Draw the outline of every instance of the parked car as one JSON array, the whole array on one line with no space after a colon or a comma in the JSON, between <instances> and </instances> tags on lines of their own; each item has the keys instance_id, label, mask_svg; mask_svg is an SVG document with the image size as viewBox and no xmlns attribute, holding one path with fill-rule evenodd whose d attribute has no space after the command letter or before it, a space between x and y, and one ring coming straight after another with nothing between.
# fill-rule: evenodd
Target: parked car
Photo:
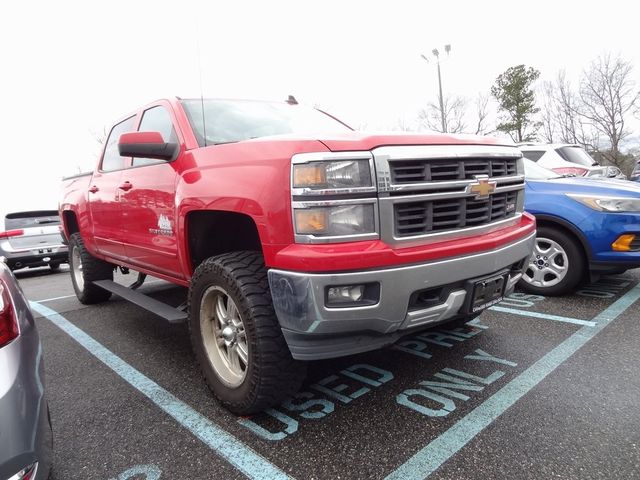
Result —
<instances>
[{"instance_id":1,"label":"parked car","mask_svg":"<svg viewBox=\"0 0 640 480\"><path fill-rule=\"evenodd\" d=\"M51 270L57 270L62 263L68 263L68 247L63 244L63 238L61 234L61 224L59 215L56 210L46 210L42 211L31 211L12 213L5 216L5 231L0 232L0 256L4 256L10 269L13 270L28 267L39 267L48 265Z\"/></svg>"},{"instance_id":2,"label":"parked car","mask_svg":"<svg viewBox=\"0 0 640 480\"><path fill-rule=\"evenodd\" d=\"M14 276L4 262L0 260L0 478L12 480L43 480L48 477L52 460L52 432L48 406L44 386L44 369L41 345L33 317L26 300Z\"/></svg>"},{"instance_id":3,"label":"parked car","mask_svg":"<svg viewBox=\"0 0 640 480\"><path fill-rule=\"evenodd\" d=\"M629 180L637 182L640 182L640 163L639 161L636 165L629 178Z\"/></svg>"},{"instance_id":4,"label":"parked car","mask_svg":"<svg viewBox=\"0 0 640 480\"><path fill-rule=\"evenodd\" d=\"M466 323L512 291L534 246L535 220L523 211L524 179L521 154L515 146L487 137L406 134L378 135L355 131L321 111L300 105L292 97L287 103L196 98L160 100L128 114L112 128L94 172L64 180L60 205L65 234L69 238L71 279L78 299L85 304L104 302L114 293L172 322L189 321L193 348L209 387L226 407L239 414L251 414L274 405L296 392L305 376L305 362L354 354L388 346L407 334L439 324ZM188 312L165 305L136 291L148 273L189 288ZM115 266L140 272L139 280L128 289L112 280Z\"/></svg>"},{"instance_id":5,"label":"parked car","mask_svg":"<svg viewBox=\"0 0 640 480\"><path fill-rule=\"evenodd\" d=\"M525 158L525 209L537 218L537 233L536 246L520 282L522 288L530 292L546 295L559 295L570 292L582 281L606 273L620 273L640 266L640 185L631 182L610 180L606 181L562 177Z\"/></svg>"},{"instance_id":6,"label":"parked car","mask_svg":"<svg viewBox=\"0 0 640 480\"><path fill-rule=\"evenodd\" d=\"M602 166L589 155L582 146L574 144L521 144L519 147L525 158L532 160L542 166L555 172L560 175L572 175L577 177L612 178L624 180L626 177L617 166Z\"/></svg>"}]
</instances>

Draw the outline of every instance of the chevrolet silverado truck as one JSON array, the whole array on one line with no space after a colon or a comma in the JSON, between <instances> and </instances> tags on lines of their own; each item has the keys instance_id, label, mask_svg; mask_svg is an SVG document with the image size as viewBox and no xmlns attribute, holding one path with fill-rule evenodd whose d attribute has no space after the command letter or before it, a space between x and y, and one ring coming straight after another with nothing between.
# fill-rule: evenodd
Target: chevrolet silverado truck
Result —
<instances>
[{"instance_id":1,"label":"chevrolet silverado truck","mask_svg":"<svg viewBox=\"0 0 640 480\"><path fill-rule=\"evenodd\" d=\"M78 298L84 305L105 301L114 293L173 322L187 321L195 355L207 383L219 401L236 414L251 414L278 403L297 391L306 373L305 361L355 354L390 345L405 335L443 323L460 324L470 321L513 289L532 251L535 238L535 219L523 211L524 185L521 151L496 139L447 135L375 135L356 132L330 115L291 100L283 102L178 98L154 102L125 116L112 127L94 172L64 180L59 208L65 234L69 241L71 279ZM188 299L183 308L173 308L135 290L148 274L188 288ZM115 270L138 272L138 279L129 288L113 281Z\"/></svg>"}]
</instances>

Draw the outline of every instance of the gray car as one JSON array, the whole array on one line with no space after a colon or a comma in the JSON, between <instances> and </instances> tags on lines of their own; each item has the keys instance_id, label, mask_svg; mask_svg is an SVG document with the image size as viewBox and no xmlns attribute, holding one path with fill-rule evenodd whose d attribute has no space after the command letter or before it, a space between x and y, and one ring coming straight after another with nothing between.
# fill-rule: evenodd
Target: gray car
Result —
<instances>
[{"instance_id":1,"label":"gray car","mask_svg":"<svg viewBox=\"0 0 640 480\"><path fill-rule=\"evenodd\" d=\"M57 270L61 263L68 263L68 247L63 244L60 228L60 218L57 211L52 210L9 213L5 218L5 231L0 232L0 256L4 256L9 267L12 270L28 267L38 267L47 265L53 270Z\"/></svg>"},{"instance_id":2,"label":"gray car","mask_svg":"<svg viewBox=\"0 0 640 480\"><path fill-rule=\"evenodd\" d=\"M4 262L0 258L0 479L19 480L45 480L49 475L52 459L52 432L48 408L44 388L44 369L41 345L33 317L27 302L14 276Z\"/></svg>"}]
</instances>

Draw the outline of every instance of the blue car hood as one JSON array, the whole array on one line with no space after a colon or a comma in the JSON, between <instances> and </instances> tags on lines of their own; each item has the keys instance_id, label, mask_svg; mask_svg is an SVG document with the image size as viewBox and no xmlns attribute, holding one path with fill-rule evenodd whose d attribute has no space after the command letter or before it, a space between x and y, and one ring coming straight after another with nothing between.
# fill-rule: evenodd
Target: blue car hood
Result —
<instances>
[{"instance_id":1,"label":"blue car hood","mask_svg":"<svg viewBox=\"0 0 640 480\"><path fill-rule=\"evenodd\" d=\"M633 182L622 180L608 180L604 181L600 180L569 177L565 178L558 178L547 180L527 180L526 182L528 187L537 192L572 193L579 193L606 196L617 196L640 197L640 184Z\"/></svg>"}]
</instances>

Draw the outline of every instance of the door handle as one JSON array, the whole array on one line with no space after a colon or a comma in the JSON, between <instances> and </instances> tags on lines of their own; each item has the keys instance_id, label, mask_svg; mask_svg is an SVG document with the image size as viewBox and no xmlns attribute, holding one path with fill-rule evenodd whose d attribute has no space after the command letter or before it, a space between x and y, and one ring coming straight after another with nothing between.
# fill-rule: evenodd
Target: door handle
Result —
<instances>
[{"instance_id":1,"label":"door handle","mask_svg":"<svg viewBox=\"0 0 640 480\"><path fill-rule=\"evenodd\" d=\"M95 186L90 187L89 190L90 193L96 193L100 190L99 189L98 187L94 185Z\"/></svg>"},{"instance_id":2,"label":"door handle","mask_svg":"<svg viewBox=\"0 0 640 480\"><path fill-rule=\"evenodd\" d=\"M127 191L134 187L133 186L129 181L126 181L120 185L119 186L120 189L126 191Z\"/></svg>"}]
</instances>

